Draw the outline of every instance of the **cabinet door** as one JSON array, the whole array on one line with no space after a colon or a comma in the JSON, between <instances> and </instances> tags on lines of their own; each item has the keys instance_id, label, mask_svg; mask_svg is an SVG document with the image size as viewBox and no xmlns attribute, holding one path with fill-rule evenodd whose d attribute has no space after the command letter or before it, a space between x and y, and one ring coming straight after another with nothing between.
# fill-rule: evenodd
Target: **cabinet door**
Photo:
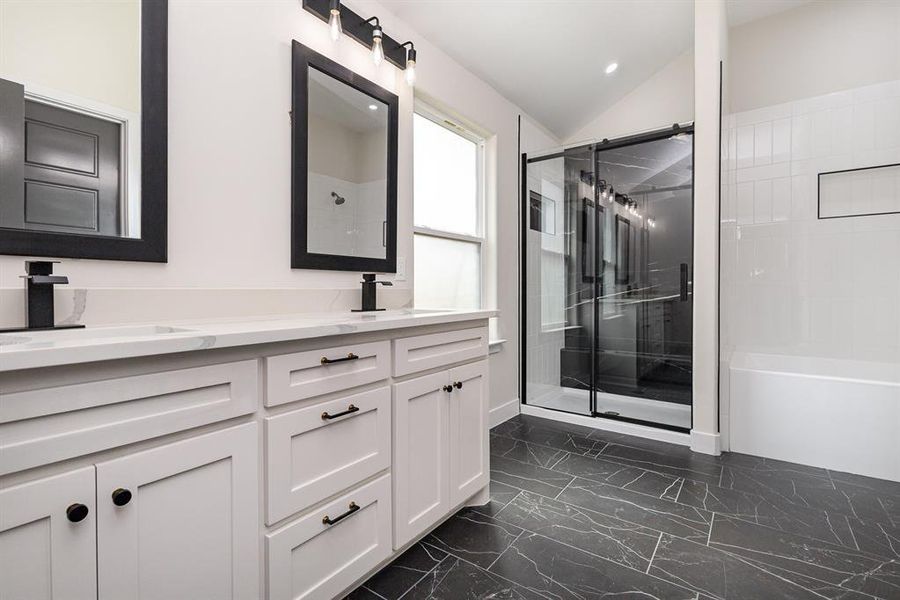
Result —
<instances>
[{"instance_id":1,"label":"cabinet door","mask_svg":"<svg viewBox=\"0 0 900 600\"><path fill-rule=\"evenodd\" d=\"M96 598L96 548L94 467L87 467L64 474L0 490L0 597L4 600L40 600L58 598L84 600Z\"/></svg>"},{"instance_id":2,"label":"cabinet door","mask_svg":"<svg viewBox=\"0 0 900 600\"><path fill-rule=\"evenodd\" d=\"M394 385L394 422L393 475L395 515L394 524L394 547L399 548L439 520L449 511L448 436L448 393L442 389L449 384L446 371Z\"/></svg>"},{"instance_id":3,"label":"cabinet door","mask_svg":"<svg viewBox=\"0 0 900 600\"><path fill-rule=\"evenodd\" d=\"M250 423L167 445L97 465L99 600L131 598L170 600L174 598L211 599L257 598L260 594L259 576L258 453L257 424Z\"/></svg>"},{"instance_id":4,"label":"cabinet door","mask_svg":"<svg viewBox=\"0 0 900 600\"><path fill-rule=\"evenodd\" d=\"M451 507L460 504L489 483L488 401L488 375L487 361L481 361L451 369L449 373L453 390L449 395L449 462L450 501Z\"/></svg>"}]
</instances>

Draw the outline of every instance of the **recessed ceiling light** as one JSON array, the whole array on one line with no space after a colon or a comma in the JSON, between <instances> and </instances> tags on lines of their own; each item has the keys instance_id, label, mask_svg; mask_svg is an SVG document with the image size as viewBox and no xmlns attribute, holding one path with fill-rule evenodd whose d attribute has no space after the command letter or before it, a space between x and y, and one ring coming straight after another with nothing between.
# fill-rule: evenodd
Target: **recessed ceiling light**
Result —
<instances>
[{"instance_id":1,"label":"recessed ceiling light","mask_svg":"<svg viewBox=\"0 0 900 600\"><path fill-rule=\"evenodd\" d=\"M618 63L614 62L612 62L605 68L605 72L608 76L609 75L616 71L618 67Z\"/></svg>"},{"instance_id":2,"label":"recessed ceiling light","mask_svg":"<svg viewBox=\"0 0 900 600\"><path fill-rule=\"evenodd\" d=\"M375 111L378 108L377 105L373 104L371 104L368 106L369 110Z\"/></svg>"}]
</instances>

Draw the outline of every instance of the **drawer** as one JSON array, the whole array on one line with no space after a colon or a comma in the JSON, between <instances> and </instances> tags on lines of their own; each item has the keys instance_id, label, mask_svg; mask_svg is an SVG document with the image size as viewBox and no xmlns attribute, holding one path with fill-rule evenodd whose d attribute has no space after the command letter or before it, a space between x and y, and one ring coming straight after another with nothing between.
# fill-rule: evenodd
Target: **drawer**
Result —
<instances>
[{"instance_id":1,"label":"drawer","mask_svg":"<svg viewBox=\"0 0 900 600\"><path fill-rule=\"evenodd\" d=\"M391 487L389 474L356 489L306 516L266 536L268 563L268 588L270 600L331 600L391 555ZM326 524L323 520L326 516L332 519L342 518L334 524ZM351 503L359 508L351 513Z\"/></svg>"},{"instance_id":2,"label":"drawer","mask_svg":"<svg viewBox=\"0 0 900 600\"><path fill-rule=\"evenodd\" d=\"M391 388L383 387L378 389L340 398L274 417L265 419L268 475L267 479L268 503L267 523L271 524L341 491L390 466L391 456Z\"/></svg>"},{"instance_id":3,"label":"drawer","mask_svg":"<svg viewBox=\"0 0 900 600\"><path fill-rule=\"evenodd\" d=\"M386 379L390 373L390 341L363 343L269 357L266 359L267 385L266 406L274 406L350 388Z\"/></svg>"},{"instance_id":4,"label":"drawer","mask_svg":"<svg viewBox=\"0 0 900 600\"><path fill-rule=\"evenodd\" d=\"M3 392L0 404L0 475L144 440L254 412L257 408L258 368L256 359L214 365L17 392Z\"/></svg>"},{"instance_id":5,"label":"drawer","mask_svg":"<svg viewBox=\"0 0 900 600\"><path fill-rule=\"evenodd\" d=\"M402 376L429 369L437 368L463 361L486 356L488 352L488 329L483 327L403 338L395 340L393 348L394 360L394 376Z\"/></svg>"}]
</instances>

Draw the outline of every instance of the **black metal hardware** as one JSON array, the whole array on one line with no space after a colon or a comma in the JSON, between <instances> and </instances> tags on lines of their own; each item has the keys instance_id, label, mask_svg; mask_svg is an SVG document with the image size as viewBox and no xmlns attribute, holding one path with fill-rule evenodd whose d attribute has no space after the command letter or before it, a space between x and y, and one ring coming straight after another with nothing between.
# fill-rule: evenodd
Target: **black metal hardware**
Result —
<instances>
[{"instance_id":1,"label":"black metal hardware","mask_svg":"<svg viewBox=\"0 0 900 600\"><path fill-rule=\"evenodd\" d=\"M454 387L457 389L462 389L463 385L464 384L460 381L457 381L453 383L453 387Z\"/></svg>"},{"instance_id":2,"label":"black metal hardware","mask_svg":"<svg viewBox=\"0 0 900 600\"><path fill-rule=\"evenodd\" d=\"M375 27L364 18L341 3L340 9L343 32L367 48L371 49L373 41L373 31ZM388 35L382 34L382 43L386 60L402 70L406 65L406 52L404 47ZM331 3L327 0L303 0L303 8L327 23L330 16Z\"/></svg>"},{"instance_id":3,"label":"black metal hardware","mask_svg":"<svg viewBox=\"0 0 900 600\"><path fill-rule=\"evenodd\" d=\"M358 511L360 508L356 503L351 501L349 505L349 509L344 513L332 519L327 515L323 516L322 523L326 525L333 525L344 519L349 516Z\"/></svg>"},{"instance_id":4,"label":"black metal hardware","mask_svg":"<svg viewBox=\"0 0 900 600\"><path fill-rule=\"evenodd\" d=\"M323 356L319 362L324 365L356 360L360 357L351 352L345 357L340 358L336 359L330 359Z\"/></svg>"},{"instance_id":5,"label":"black metal hardware","mask_svg":"<svg viewBox=\"0 0 900 600\"><path fill-rule=\"evenodd\" d=\"M376 286L379 284L389 287L393 285L391 281L375 281L376 274L372 273L363 273L362 290L362 306L360 310L353 309L353 312L367 312L385 310L376 308L377 304L376 297Z\"/></svg>"},{"instance_id":6,"label":"black metal hardware","mask_svg":"<svg viewBox=\"0 0 900 600\"><path fill-rule=\"evenodd\" d=\"M689 299L688 292L688 263L680 263L680 301L686 301Z\"/></svg>"},{"instance_id":7,"label":"black metal hardware","mask_svg":"<svg viewBox=\"0 0 900 600\"><path fill-rule=\"evenodd\" d=\"M448 392L446 393L451 393L453 390L454 389L452 385L446 385L442 387L443 391Z\"/></svg>"},{"instance_id":8,"label":"black metal hardware","mask_svg":"<svg viewBox=\"0 0 900 600\"><path fill-rule=\"evenodd\" d=\"M360 410L356 405L350 404L347 410L331 415L326 411L321 414L321 418L324 420L329 420L344 416L350 414L357 412Z\"/></svg>"},{"instance_id":9,"label":"black metal hardware","mask_svg":"<svg viewBox=\"0 0 900 600\"><path fill-rule=\"evenodd\" d=\"M124 506L130 502L132 498L132 493L127 489L122 488L118 488L111 493L113 504L120 507Z\"/></svg>"},{"instance_id":10,"label":"black metal hardware","mask_svg":"<svg viewBox=\"0 0 900 600\"><path fill-rule=\"evenodd\" d=\"M75 523L79 522L85 519L89 513L89 509L86 505L79 503L75 503L66 508L66 516L69 521Z\"/></svg>"},{"instance_id":11,"label":"black metal hardware","mask_svg":"<svg viewBox=\"0 0 900 600\"><path fill-rule=\"evenodd\" d=\"M22 276L26 282L26 327L6 330L4 331L24 331L42 329L55 329L53 285L68 284L68 277L60 275L53 275L53 265L59 261L25 261L26 275ZM64 328L80 328L84 325L68 325Z\"/></svg>"}]
</instances>

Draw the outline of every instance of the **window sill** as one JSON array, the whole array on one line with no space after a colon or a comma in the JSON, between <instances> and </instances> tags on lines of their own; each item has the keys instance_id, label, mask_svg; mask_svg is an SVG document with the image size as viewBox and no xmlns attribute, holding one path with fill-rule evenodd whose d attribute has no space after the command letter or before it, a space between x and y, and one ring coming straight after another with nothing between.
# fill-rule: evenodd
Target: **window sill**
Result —
<instances>
[{"instance_id":1,"label":"window sill","mask_svg":"<svg viewBox=\"0 0 900 600\"><path fill-rule=\"evenodd\" d=\"M503 348L503 346L507 340L502 339L489 340L489 354L495 354L500 352Z\"/></svg>"}]
</instances>

